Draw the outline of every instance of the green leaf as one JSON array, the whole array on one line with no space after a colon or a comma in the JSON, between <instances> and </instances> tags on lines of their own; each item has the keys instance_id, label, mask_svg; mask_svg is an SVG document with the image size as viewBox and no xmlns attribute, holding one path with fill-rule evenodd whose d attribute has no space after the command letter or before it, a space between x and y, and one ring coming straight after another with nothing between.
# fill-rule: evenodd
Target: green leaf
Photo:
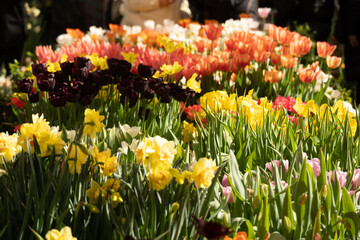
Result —
<instances>
[{"instance_id":1,"label":"green leaf","mask_svg":"<svg viewBox=\"0 0 360 240\"><path fill-rule=\"evenodd\" d=\"M345 227L349 230L350 230L352 236L355 238L358 232L358 221L359 221L357 216L353 202L346 188L343 188L342 191L342 204L343 214L343 218L348 224L345 223ZM350 229L347 228L351 227L350 228Z\"/></svg>"},{"instance_id":2,"label":"green leaf","mask_svg":"<svg viewBox=\"0 0 360 240\"><path fill-rule=\"evenodd\" d=\"M245 185L242 178L240 173L238 164L236 160L236 158L233 152L234 151L230 151L229 156L229 164L230 174L229 172L230 178L228 179L229 181L230 186L231 185L234 192L237 197L242 201L244 201L246 197L246 190Z\"/></svg>"}]
</instances>

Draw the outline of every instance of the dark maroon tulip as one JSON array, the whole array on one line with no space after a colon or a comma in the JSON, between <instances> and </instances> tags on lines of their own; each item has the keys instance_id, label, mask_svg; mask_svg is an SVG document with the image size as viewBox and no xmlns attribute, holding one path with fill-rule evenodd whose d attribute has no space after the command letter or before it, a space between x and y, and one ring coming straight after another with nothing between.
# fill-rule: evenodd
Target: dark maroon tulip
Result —
<instances>
[{"instance_id":1,"label":"dark maroon tulip","mask_svg":"<svg viewBox=\"0 0 360 240\"><path fill-rule=\"evenodd\" d=\"M17 80L17 85L20 92L29 93L30 93L30 90L31 92L33 85L33 81L34 83L33 79L26 78L18 81Z\"/></svg>"},{"instance_id":2,"label":"dark maroon tulip","mask_svg":"<svg viewBox=\"0 0 360 240\"><path fill-rule=\"evenodd\" d=\"M208 239L219 239L231 233L232 232L228 229L230 228L225 227L218 223L212 222L205 222L201 219L196 217L197 216L193 216L193 221L194 223L198 234L207 238Z\"/></svg>"},{"instance_id":3,"label":"dark maroon tulip","mask_svg":"<svg viewBox=\"0 0 360 240\"><path fill-rule=\"evenodd\" d=\"M80 91L79 89L74 87L69 86L65 89L65 93L66 101L71 102L76 102L80 97Z\"/></svg>"},{"instance_id":4,"label":"dark maroon tulip","mask_svg":"<svg viewBox=\"0 0 360 240\"><path fill-rule=\"evenodd\" d=\"M66 75L70 75L72 74L72 70L74 67L74 62L70 62L66 61L67 62L60 63L60 65L62 72Z\"/></svg>"},{"instance_id":5,"label":"dark maroon tulip","mask_svg":"<svg viewBox=\"0 0 360 240\"><path fill-rule=\"evenodd\" d=\"M35 103L39 101L39 93L37 90L36 92L32 92L28 93L28 98L31 103Z\"/></svg>"},{"instance_id":6,"label":"dark maroon tulip","mask_svg":"<svg viewBox=\"0 0 360 240\"><path fill-rule=\"evenodd\" d=\"M49 92L49 101L52 105L56 107L60 107L65 106L66 102L66 97L64 91L53 91Z\"/></svg>"},{"instance_id":7,"label":"dark maroon tulip","mask_svg":"<svg viewBox=\"0 0 360 240\"><path fill-rule=\"evenodd\" d=\"M36 76L41 73L46 73L47 71L47 67L45 63L40 63L36 64L32 64L31 66L32 68L32 72L34 76Z\"/></svg>"},{"instance_id":8,"label":"dark maroon tulip","mask_svg":"<svg viewBox=\"0 0 360 240\"><path fill-rule=\"evenodd\" d=\"M113 74L117 75L126 76L129 72L130 71L132 66L131 63L127 62L126 60L122 60L114 58L110 58L106 60L109 68Z\"/></svg>"},{"instance_id":9,"label":"dark maroon tulip","mask_svg":"<svg viewBox=\"0 0 360 240\"><path fill-rule=\"evenodd\" d=\"M150 67L152 66L142 65L144 64L139 64L138 67L138 74L142 77L147 78L151 77L155 74L156 70L157 69Z\"/></svg>"}]
</instances>

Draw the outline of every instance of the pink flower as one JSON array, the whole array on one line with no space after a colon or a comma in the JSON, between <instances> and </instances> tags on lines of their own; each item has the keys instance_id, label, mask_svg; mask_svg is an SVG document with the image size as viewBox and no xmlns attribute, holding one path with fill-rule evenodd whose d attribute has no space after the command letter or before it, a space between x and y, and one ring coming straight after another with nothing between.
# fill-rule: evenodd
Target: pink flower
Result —
<instances>
[{"instance_id":1,"label":"pink flower","mask_svg":"<svg viewBox=\"0 0 360 240\"><path fill-rule=\"evenodd\" d=\"M357 205L359 204L357 204L359 199L360 193L360 192L359 190L356 194L355 200L356 198L355 203ZM355 192L356 191L351 190L347 192L350 194L348 195L352 196Z\"/></svg>"},{"instance_id":2,"label":"pink flower","mask_svg":"<svg viewBox=\"0 0 360 240\"><path fill-rule=\"evenodd\" d=\"M266 163L265 165L267 169L268 168L269 169L271 173L273 173L272 166L274 163L277 167L278 169L280 165L280 160L274 160L270 163ZM287 160L282 160L283 165L284 165L286 173L288 171L289 161Z\"/></svg>"},{"instance_id":3,"label":"pink flower","mask_svg":"<svg viewBox=\"0 0 360 240\"><path fill-rule=\"evenodd\" d=\"M355 189L360 186L360 169L355 169L354 172L352 180L352 189Z\"/></svg>"},{"instance_id":4,"label":"pink flower","mask_svg":"<svg viewBox=\"0 0 360 240\"><path fill-rule=\"evenodd\" d=\"M260 17L264 19L265 17L266 19L271 11L271 8L258 8L258 12Z\"/></svg>"},{"instance_id":5,"label":"pink flower","mask_svg":"<svg viewBox=\"0 0 360 240\"><path fill-rule=\"evenodd\" d=\"M226 197L230 194L228 201L228 203L233 203L234 201L231 187L229 186L225 187L223 187L223 196Z\"/></svg>"},{"instance_id":6,"label":"pink flower","mask_svg":"<svg viewBox=\"0 0 360 240\"><path fill-rule=\"evenodd\" d=\"M281 179L281 184L284 190L285 189L288 187L288 183L282 180ZM271 185L274 190L276 188L275 181L271 181Z\"/></svg>"},{"instance_id":7,"label":"pink flower","mask_svg":"<svg viewBox=\"0 0 360 240\"><path fill-rule=\"evenodd\" d=\"M318 177L320 174L320 169L321 171L320 164L320 160L318 158L314 158L310 160L307 160L307 163L313 168L313 172L316 177Z\"/></svg>"},{"instance_id":8,"label":"pink flower","mask_svg":"<svg viewBox=\"0 0 360 240\"><path fill-rule=\"evenodd\" d=\"M347 174L347 172L340 171L336 171L336 173L338 180L340 184L341 189L342 188L346 185L347 179L346 180ZM334 175L332 171L328 172L327 173L328 181L331 181L331 177L334 183L335 181L335 172Z\"/></svg>"},{"instance_id":9,"label":"pink flower","mask_svg":"<svg viewBox=\"0 0 360 240\"><path fill-rule=\"evenodd\" d=\"M228 187L229 186L228 181L228 177L225 173L224 177L223 175L222 184L223 187Z\"/></svg>"}]
</instances>

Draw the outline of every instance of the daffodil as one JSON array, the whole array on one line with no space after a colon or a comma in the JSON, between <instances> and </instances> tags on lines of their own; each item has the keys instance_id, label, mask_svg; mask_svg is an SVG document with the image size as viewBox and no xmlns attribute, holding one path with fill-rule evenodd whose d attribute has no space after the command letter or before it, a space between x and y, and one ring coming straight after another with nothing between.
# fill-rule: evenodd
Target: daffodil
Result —
<instances>
[{"instance_id":1,"label":"daffodil","mask_svg":"<svg viewBox=\"0 0 360 240\"><path fill-rule=\"evenodd\" d=\"M181 185L184 184L185 179L187 179L190 183L191 181L191 177L192 173L191 172L186 170L181 173L180 173L178 169L173 168L169 169L169 170L173 177L175 177L177 183Z\"/></svg>"},{"instance_id":2,"label":"daffodil","mask_svg":"<svg viewBox=\"0 0 360 240\"><path fill-rule=\"evenodd\" d=\"M85 112L84 126L83 135L85 135L85 136L89 134L89 135L92 140L95 136L97 132L100 132L105 125L101 122L103 121L105 117L104 116L99 114L99 112L93 109L86 109Z\"/></svg>"},{"instance_id":3,"label":"daffodil","mask_svg":"<svg viewBox=\"0 0 360 240\"><path fill-rule=\"evenodd\" d=\"M77 240L77 238L72 236L72 232L70 227L66 226L59 231L57 229L53 229L47 232L45 236L46 240Z\"/></svg>"},{"instance_id":4,"label":"daffodil","mask_svg":"<svg viewBox=\"0 0 360 240\"><path fill-rule=\"evenodd\" d=\"M149 183L149 187L158 191L159 191L165 188L171 181L173 177L169 170L166 170L153 168L148 172L147 176Z\"/></svg>"},{"instance_id":5,"label":"daffodil","mask_svg":"<svg viewBox=\"0 0 360 240\"><path fill-rule=\"evenodd\" d=\"M53 127L49 133L49 138L47 142L46 141L46 148L43 149L39 149L41 150L41 155L43 156L47 156L51 155L54 150L55 155L56 154L60 154L62 149L64 148L65 144L61 137L61 133L58 131L58 127ZM45 148L45 145L43 145L44 146Z\"/></svg>"},{"instance_id":6,"label":"daffodil","mask_svg":"<svg viewBox=\"0 0 360 240\"><path fill-rule=\"evenodd\" d=\"M217 167L211 159L205 158L201 158L196 162L194 162L192 167L193 169L191 176L192 181L194 181L196 186L199 188L207 188L210 186L215 175L215 171L217 170Z\"/></svg>"},{"instance_id":7,"label":"daffodil","mask_svg":"<svg viewBox=\"0 0 360 240\"><path fill-rule=\"evenodd\" d=\"M96 146L95 146L92 152L92 155L95 159L97 163L102 163L100 164L99 164L101 172L104 175L111 177L112 173L113 173L116 171L117 167L119 164L117 161L117 156L111 157L111 150L109 149L104 150L106 151L99 152Z\"/></svg>"},{"instance_id":8,"label":"daffodil","mask_svg":"<svg viewBox=\"0 0 360 240\"><path fill-rule=\"evenodd\" d=\"M18 145L18 138L17 134L14 134L10 135L7 133L0 132L0 158L2 155L7 162L11 162L14 156L21 151L21 147L22 146ZM2 158L0 161L0 165L2 162Z\"/></svg>"},{"instance_id":9,"label":"daffodil","mask_svg":"<svg viewBox=\"0 0 360 240\"><path fill-rule=\"evenodd\" d=\"M176 43L171 39L165 36L166 37L162 37L160 43L161 41L161 45L165 47L166 52L171 53L175 51L177 49L181 49L182 47L181 43Z\"/></svg>"},{"instance_id":10,"label":"daffodil","mask_svg":"<svg viewBox=\"0 0 360 240\"><path fill-rule=\"evenodd\" d=\"M182 135L183 133L183 139L185 143L189 142L193 139L196 139L198 134L197 131L197 130L193 123L189 123L186 121L184 121L183 124Z\"/></svg>"},{"instance_id":11,"label":"daffodil","mask_svg":"<svg viewBox=\"0 0 360 240\"><path fill-rule=\"evenodd\" d=\"M87 162L88 154L86 153L79 147L74 144L71 148L69 152L68 159L69 168L69 172L72 174L76 173L79 174L81 173L82 165L86 163ZM86 146L82 147L85 148L85 147Z\"/></svg>"}]
</instances>

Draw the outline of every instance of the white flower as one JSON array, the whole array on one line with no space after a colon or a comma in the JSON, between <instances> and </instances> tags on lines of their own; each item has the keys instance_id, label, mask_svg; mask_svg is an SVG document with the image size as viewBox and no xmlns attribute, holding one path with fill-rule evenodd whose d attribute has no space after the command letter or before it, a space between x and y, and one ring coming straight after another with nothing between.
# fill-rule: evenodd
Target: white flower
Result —
<instances>
[{"instance_id":1,"label":"white flower","mask_svg":"<svg viewBox=\"0 0 360 240\"><path fill-rule=\"evenodd\" d=\"M271 8L258 8L258 12L260 17L263 18L267 18L271 11Z\"/></svg>"},{"instance_id":2,"label":"white flower","mask_svg":"<svg viewBox=\"0 0 360 240\"><path fill-rule=\"evenodd\" d=\"M88 33L89 35L93 35L97 37L97 39L103 40L107 39L106 38L105 34L106 30L100 27L92 26L91 26Z\"/></svg>"},{"instance_id":3,"label":"white flower","mask_svg":"<svg viewBox=\"0 0 360 240\"><path fill-rule=\"evenodd\" d=\"M75 39L68 34L62 34L58 36L56 40L58 44L58 47L67 46L68 46L72 45L75 41Z\"/></svg>"},{"instance_id":4,"label":"white flower","mask_svg":"<svg viewBox=\"0 0 360 240\"><path fill-rule=\"evenodd\" d=\"M144 23L144 25L145 29L150 30L155 30L155 22L152 20L146 20Z\"/></svg>"},{"instance_id":5,"label":"white flower","mask_svg":"<svg viewBox=\"0 0 360 240\"><path fill-rule=\"evenodd\" d=\"M131 127L127 124L123 124L125 125L120 125L120 128L124 134L124 135L128 134L133 138L139 134L141 127L136 127L138 126Z\"/></svg>"}]
</instances>

